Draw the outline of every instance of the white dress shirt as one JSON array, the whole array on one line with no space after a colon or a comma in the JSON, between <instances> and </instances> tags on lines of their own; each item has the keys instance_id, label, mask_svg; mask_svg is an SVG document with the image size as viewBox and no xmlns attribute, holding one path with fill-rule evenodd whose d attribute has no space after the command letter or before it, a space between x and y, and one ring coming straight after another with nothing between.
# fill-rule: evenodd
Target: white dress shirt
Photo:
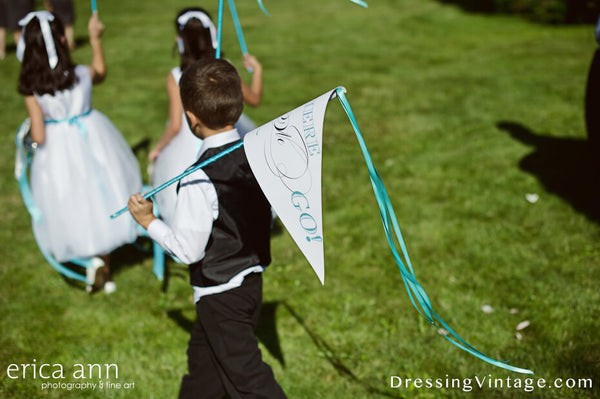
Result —
<instances>
[{"instance_id":1,"label":"white dress shirt","mask_svg":"<svg viewBox=\"0 0 600 399\"><path fill-rule=\"evenodd\" d=\"M209 178L201 168L181 180L172 221L169 226L160 219L153 220L148 227L148 235L171 255L176 257L184 263L189 264L200 261L204 256L207 243L211 233L213 222L218 216L219 205L216 190ZM251 273L264 271L264 267L257 265L244 270L225 283L217 286L207 287L194 287L194 301L197 302L202 296L226 291L241 285L245 276ZM234 129L205 138L198 154L198 159L208 149L222 146L240 139L238 131Z\"/></svg>"}]
</instances>

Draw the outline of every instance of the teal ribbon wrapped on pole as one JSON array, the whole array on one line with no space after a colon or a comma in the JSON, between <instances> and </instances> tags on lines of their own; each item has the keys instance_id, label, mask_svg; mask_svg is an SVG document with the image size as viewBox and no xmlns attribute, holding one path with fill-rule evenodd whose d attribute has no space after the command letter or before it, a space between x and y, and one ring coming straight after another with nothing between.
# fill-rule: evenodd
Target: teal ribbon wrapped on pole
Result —
<instances>
[{"instance_id":1,"label":"teal ribbon wrapped on pole","mask_svg":"<svg viewBox=\"0 0 600 399\"><path fill-rule=\"evenodd\" d=\"M161 191L167 187L179 181L183 178L207 165L228 154L242 147L244 142L241 142L217 154L203 162L185 171L179 175L169 180L152 190L142 195L144 199L148 199L152 198L155 194ZM113 219L119 216L128 211L128 207L125 207L111 215L110 218Z\"/></svg>"}]
</instances>

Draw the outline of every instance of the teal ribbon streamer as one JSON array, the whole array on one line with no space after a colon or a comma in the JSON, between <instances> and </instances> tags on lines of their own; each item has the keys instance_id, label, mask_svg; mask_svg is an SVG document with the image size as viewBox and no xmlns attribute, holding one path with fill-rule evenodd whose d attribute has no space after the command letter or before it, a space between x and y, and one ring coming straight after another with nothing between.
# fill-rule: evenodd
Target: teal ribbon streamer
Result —
<instances>
[{"instance_id":1,"label":"teal ribbon streamer","mask_svg":"<svg viewBox=\"0 0 600 399\"><path fill-rule=\"evenodd\" d=\"M219 0L218 8L217 31L217 47L215 56L216 60L221 58L221 52L222 34L223 18L224 0Z\"/></svg>"},{"instance_id":2,"label":"teal ribbon streamer","mask_svg":"<svg viewBox=\"0 0 600 399\"><path fill-rule=\"evenodd\" d=\"M97 12L97 5L96 0L91 0L91 10L92 14L96 12Z\"/></svg>"},{"instance_id":3,"label":"teal ribbon streamer","mask_svg":"<svg viewBox=\"0 0 600 399\"><path fill-rule=\"evenodd\" d=\"M350 1L365 8L368 8L368 4L364 1L360 0L348 0Z\"/></svg>"},{"instance_id":4,"label":"teal ribbon streamer","mask_svg":"<svg viewBox=\"0 0 600 399\"><path fill-rule=\"evenodd\" d=\"M235 5L234 0L228 0L229 9L233 20L236 33L242 54L244 55L248 54L246 43L237 12Z\"/></svg>"},{"instance_id":5,"label":"teal ribbon streamer","mask_svg":"<svg viewBox=\"0 0 600 399\"><path fill-rule=\"evenodd\" d=\"M243 146L243 141L240 142L222 151L208 159L193 167L185 171L179 175L173 178L162 184L158 187L150 191L143 195L143 199L149 199L157 193L163 190L167 187L177 182L183 178L191 174L205 166L238 149ZM128 207L125 207L111 215L110 218L113 219L128 211Z\"/></svg>"},{"instance_id":6,"label":"teal ribbon streamer","mask_svg":"<svg viewBox=\"0 0 600 399\"><path fill-rule=\"evenodd\" d=\"M531 370L511 366L504 362L493 359L480 352L469 344L455 332L433 311L430 300L422 287L416 279L392 204L382 181L374 165L349 103L345 95L343 87L338 87L335 92L350 121L355 133L365 160L376 199L379 206L383 225L388 243L394 258L398 266L410 299L413 305L422 316L437 328L443 327L449 334L443 336L454 345L490 364L515 372L527 374L534 374ZM396 246L396 240L399 245L406 264L404 263Z\"/></svg>"},{"instance_id":7,"label":"teal ribbon streamer","mask_svg":"<svg viewBox=\"0 0 600 399\"><path fill-rule=\"evenodd\" d=\"M257 0L257 2L260 8L265 15L270 16L270 15L264 6L262 0Z\"/></svg>"},{"instance_id":8,"label":"teal ribbon streamer","mask_svg":"<svg viewBox=\"0 0 600 399\"><path fill-rule=\"evenodd\" d=\"M236 32L241 51L243 55L248 54L248 51L245 39L237 11L234 0L228 0L228 4ZM217 27L217 42L216 57L218 60L221 56L222 28L223 24L223 16L224 2L223 0L219 0L218 12ZM252 69L248 69L248 72L252 73Z\"/></svg>"},{"instance_id":9,"label":"teal ribbon streamer","mask_svg":"<svg viewBox=\"0 0 600 399\"><path fill-rule=\"evenodd\" d=\"M228 3L230 11L236 32L242 55L247 55L248 51L246 43L244 36L235 5L234 0L228 0ZM252 69L248 67L247 71L252 74Z\"/></svg>"}]
</instances>

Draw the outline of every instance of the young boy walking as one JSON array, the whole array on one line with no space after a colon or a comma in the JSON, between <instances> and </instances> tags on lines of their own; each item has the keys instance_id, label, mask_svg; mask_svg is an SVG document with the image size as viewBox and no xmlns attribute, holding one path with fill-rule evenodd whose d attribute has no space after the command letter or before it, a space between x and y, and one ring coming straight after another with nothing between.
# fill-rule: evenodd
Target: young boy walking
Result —
<instances>
[{"instance_id":1,"label":"young boy walking","mask_svg":"<svg viewBox=\"0 0 600 399\"><path fill-rule=\"evenodd\" d=\"M263 398L276 399L287 397L275 380L271 369L262 359L257 340L254 334L262 303L262 273L270 262L270 232L271 214L270 207L251 171L243 149L238 149L184 178L178 184L178 195L172 223L167 225L152 214L152 202L137 194L130 198L128 207L135 220L148 231L149 236L171 254L190 265L190 280L193 287L197 316L188 346L188 374L183 377L178 398ZM234 126L242 111L243 105L240 78L235 68L226 61L218 59L198 60L184 72L180 82L181 99L192 133L203 140L197 164L238 143L241 139Z\"/></svg>"}]
</instances>

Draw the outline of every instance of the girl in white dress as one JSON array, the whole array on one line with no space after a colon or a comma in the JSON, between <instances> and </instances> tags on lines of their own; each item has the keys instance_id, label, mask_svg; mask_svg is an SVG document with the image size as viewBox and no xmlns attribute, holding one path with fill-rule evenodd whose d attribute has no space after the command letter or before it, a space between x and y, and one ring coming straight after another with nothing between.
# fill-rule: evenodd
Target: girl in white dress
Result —
<instances>
[{"instance_id":1,"label":"girl in white dress","mask_svg":"<svg viewBox=\"0 0 600 399\"><path fill-rule=\"evenodd\" d=\"M179 80L183 71L196 60L205 57L215 57L215 51L217 46L216 29L208 13L201 8L186 8L178 13L175 22L177 34L176 40L180 58L180 66L172 69L167 78L167 91L169 99L169 120L162 137L149 154L149 160L153 163L152 184L156 187L183 172L196 161L201 140L193 135L186 121L179 93ZM244 58L244 67L253 69L252 80L250 86L242 81L242 90L245 102L249 105L255 107L259 105L262 97L262 66L254 56L248 54ZM169 224L175 207L176 197L176 185L173 184L155 195L153 199L156 205L161 218ZM248 117L243 114L235 125L241 136L248 132L256 127Z\"/></svg>"},{"instance_id":2,"label":"girl in white dress","mask_svg":"<svg viewBox=\"0 0 600 399\"><path fill-rule=\"evenodd\" d=\"M110 275L109 253L122 245L133 242L137 236L135 224L129 215L111 220L110 215L128 201L129 195L141 191L142 183L138 162L124 138L106 116L90 107L92 85L102 82L107 74L101 42L104 27L95 13L90 19L88 28L93 55L91 66L72 65L62 25L52 12L40 11L30 14L21 21L23 28L23 40L18 44L17 55L22 61L18 90L23 94L31 123L31 136L37 148L32 162L30 176L33 199L42 213L41 223L32 226L39 244L61 263L76 258L99 257L103 260L91 276L88 269L88 291L104 287L106 292L112 292L116 287Z\"/></svg>"}]
</instances>

